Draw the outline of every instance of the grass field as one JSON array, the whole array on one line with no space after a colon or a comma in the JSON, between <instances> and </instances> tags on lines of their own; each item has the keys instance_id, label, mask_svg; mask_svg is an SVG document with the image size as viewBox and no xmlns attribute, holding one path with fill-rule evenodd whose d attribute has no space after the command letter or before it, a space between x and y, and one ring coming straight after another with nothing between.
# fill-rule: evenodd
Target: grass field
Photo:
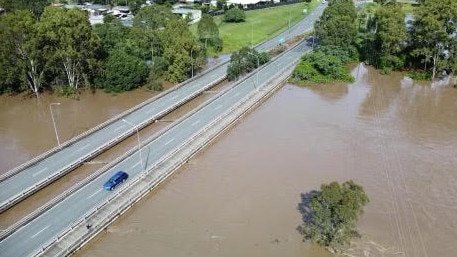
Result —
<instances>
[{"instance_id":1,"label":"grass field","mask_svg":"<svg viewBox=\"0 0 457 257\"><path fill-rule=\"evenodd\" d=\"M254 46L279 33L288 29L290 19L290 26L292 26L302 19L314 9L314 8L322 2L318 0L314 0L310 3L300 3L294 4L271 8L262 9L245 12L246 16L246 21L241 23L227 23L223 22L223 16L214 17L214 19L219 28L219 34L223 42L223 49L221 53L208 52L212 56L219 54L230 53L236 51L245 46ZM193 24L190 28L192 32L196 35L197 28L197 24ZM307 9L307 14L303 13L303 9Z\"/></svg>"}]
</instances>

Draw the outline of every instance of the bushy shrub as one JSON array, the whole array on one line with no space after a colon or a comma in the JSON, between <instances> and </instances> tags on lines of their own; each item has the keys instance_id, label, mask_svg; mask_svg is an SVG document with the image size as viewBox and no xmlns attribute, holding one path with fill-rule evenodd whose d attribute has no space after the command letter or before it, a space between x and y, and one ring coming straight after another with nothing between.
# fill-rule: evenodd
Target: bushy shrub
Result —
<instances>
[{"instance_id":1,"label":"bushy shrub","mask_svg":"<svg viewBox=\"0 0 457 257\"><path fill-rule=\"evenodd\" d=\"M301 61L295 69L292 76L292 80L299 83L305 81L310 81L316 83L327 83L336 80L340 80L349 82L353 82L354 78L350 74L349 69L344 65L352 61L355 55L352 50L345 49L335 46L323 46L318 48L313 52L302 56Z\"/></svg>"},{"instance_id":2,"label":"bushy shrub","mask_svg":"<svg viewBox=\"0 0 457 257\"><path fill-rule=\"evenodd\" d=\"M232 7L234 8L231 8L225 12L224 19L225 22L234 22L232 23L244 22L246 18L244 11L236 7Z\"/></svg>"},{"instance_id":3,"label":"bushy shrub","mask_svg":"<svg viewBox=\"0 0 457 257\"><path fill-rule=\"evenodd\" d=\"M414 80L431 80L431 74L427 72L421 71L412 71L408 73L407 72L407 76L413 79Z\"/></svg>"},{"instance_id":4,"label":"bushy shrub","mask_svg":"<svg viewBox=\"0 0 457 257\"><path fill-rule=\"evenodd\" d=\"M270 60L270 56L265 52L259 53L255 50L247 47L244 47L237 52L236 52L231 55L230 63L227 69L227 78L230 80L235 80L240 76L247 72L250 72L259 66L256 65L262 65L266 63Z\"/></svg>"},{"instance_id":5,"label":"bushy shrub","mask_svg":"<svg viewBox=\"0 0 457 257\"><path fill-rule=\"evenodd\" d=\"M128 54L121 50L112 50L104 66L104 69L102 74L97 81L107 92L116 92L129 91L142 85L148 76L148 67L144 61L134 56Z\"/></svg>"}]
</instances>

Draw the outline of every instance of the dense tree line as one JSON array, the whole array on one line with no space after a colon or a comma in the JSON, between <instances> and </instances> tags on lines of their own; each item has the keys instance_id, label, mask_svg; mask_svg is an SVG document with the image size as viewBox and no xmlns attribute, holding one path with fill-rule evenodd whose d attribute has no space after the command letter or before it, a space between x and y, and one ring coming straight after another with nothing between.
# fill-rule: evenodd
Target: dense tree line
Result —
<instances>
[{"instance_id":1,"label":"dense tree line","mask_svg":"<svg viewBox=\"0 0 457 257\"><path fill-rule=\"evenodd\" d=\"M180 82L192 75L205 62L206 46L193 36L184 20L171 13L170 9L161 5L152 5L140 9L134 19L132 27L125 27L114 16L105 16L104 24L98 24L93 27L89 24L88 15L85 11L76 8L70 9L47 6L37 20L31 10L26 8L8 12L0 18L0 75L4 79L0 80L0 92L18 92L29 90L37 95L44 90L52 89L67 94L75 93L80 86L89 86L93 88L102 88L108 91L120 91L129 90L147 83L150 87L161 91L161 81Z\"/></svg>"},{"instance_id":2,"label":"dense tree line","mask_svg":"<svg viewBox=\"0 0 457 257\"><path fill-rule=\"evenodd\" d=\"M394 1L381 1L362 7L362 12L358 13L351 0L330 0L329 5L324 11L322 16L315 24L315 35L320 46L337 47L350 53L359 52L360 60L372 65L386 73L392 70L408 70L417 77L426 78L434 78L438 75L453 75L457 69L457 1L449 0L427 0L414 9L410 22L406 23L406 16L400 5ZM323 63L315 54L311 54L315 56L303 58L300 68L300 72L309 71L302 77L307 77L315 71L310 69L310 60ZM320 57L331 60L331 56L320 55ZM327 82L326 78L320 81ZM314 74L314 79L319 77ZM335 72L341 72L337 68Z\"/></svg>"}]
</instances>

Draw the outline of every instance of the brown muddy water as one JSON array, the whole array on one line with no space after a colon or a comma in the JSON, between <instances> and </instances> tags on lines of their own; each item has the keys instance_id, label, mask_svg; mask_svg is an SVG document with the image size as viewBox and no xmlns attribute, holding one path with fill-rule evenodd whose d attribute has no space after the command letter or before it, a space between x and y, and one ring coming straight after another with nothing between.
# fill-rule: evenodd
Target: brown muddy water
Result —
<instances>
[{"instance_id":1,"label":"brown muddy water","mask_svg":"<svg viewBox=\"0 0 457 257\"><path fill-rule=\"evenodd\" d=\"M357 83L306 88L302 88L287 84L262 105L179 170L169 181L154 191L77 253L76 256L274 256L329 256L324 250L303 243L296 229L302 220L296 208L300 200L300 193L319 188L320 184L351 179L364 187L371 200L359 222L362 238L354 242L346 256L409 256L414 257L457 256L457 171L457 90L450 87L416 84L398 74L379 75L376 71L359 66L352 73L357 76ZM24 113L22 121L5 127L4 113L1 117L1 156L8 155L16 163L26 160L44 139L31 135L33 126L20 130L26 135L11 132L33 120ZM12 102L10 107L18 113L24 108L33 113L34 107L15 107ZM51 123L48 128L39 131L50 134L48 140L53 138ZM96 111L88 111L87 115L96 116Z\"/></svg>"}]
</instances>

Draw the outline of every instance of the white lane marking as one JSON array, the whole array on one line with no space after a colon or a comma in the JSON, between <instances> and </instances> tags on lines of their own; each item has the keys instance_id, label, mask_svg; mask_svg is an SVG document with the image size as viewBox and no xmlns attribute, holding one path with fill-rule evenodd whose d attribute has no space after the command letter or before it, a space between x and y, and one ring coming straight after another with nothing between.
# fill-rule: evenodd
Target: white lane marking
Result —
<instances>
[{"instance_id":1,"label":"white lane marking","mask_svg":"<svg viewBox=\"0 0 457 257\"><path fill-rule=\"evenodd\" d=\"M78 152L82 151L91 145L89 143L83 146L77 150Z\"/></svg>"},{"instance_id":2,"label":"white lane marking","mask_svg":"<svg viewBox=\"0 0 457 257\"><path fill-rule=\"evenodd\" d=\"M30 237L32 238L36 237L38 235L49 227L49 225L45 227L32 236Z\"/></svg>"},{"instance_id":3,"label":"white lane marking","mask_svg":"<svg viewBox=\"0 0 457 257\"><path fill-rule=\"evenodd\" d=\"M194 122L193 121L192 126L198 125L196 124L200 123L200 120L198 120Z\"/></svg>"},{"instance_id":4,"label":"white lane marking","mask_svg":"<svg viewBox=\"0 0 457 257\"><path fill-rule=\"evenodd\" d=\"M165 145L167 145L173 141L174 141L174 138L171 139L164 144Z\"/></svg>"},{"instance_id":5,"label":"white lane marking","mask_svg":"<svg viewBox=\"0 0 457 257\"><path fill-rule=\"evenodd\" d=\"M141 162L137 162L134 166L131 167L134 168L141 164Z\"/></svg>"},{"instance_id":6,"label":"white lane marking","mask_svg":"<svg viewBox=\"0 0 457 257\"><path fill-rule=\"evenodd\" d=\"M121 125L119 125L116 129L115 127L114 131L117 132L122 129L124 128L124 124L123 124Z\"/></svg>"},{"instance_id":7,"label":"white lane marking","mask_svg":"<svg viewBox=\"0 0 457 257\"><path fill-rule=\"evenodd\" d=\"M222 104L220 104L214 108L216 109L214 110L217 110L221 108L222 106Z\"/></svg>"},{"instance_id":8,"label":"white lane marking","mask_svg":"<svg viewBox=\"0 0 457 257\"><path fill-rule=\"evenodd\" d=\"M45 168L44 168L38 171L34 174L33 173L33 177L34 177L42 173L43 171L48 170L48 167L47 167Z\"/></svg>"},{"instance_id":9,"label":"white lane marking","mask_svg":"<svg viewBox=\"0 0 457 257\"><path fill-rule=\"evenodd\" d=\"M88 199L92 198L94 196L99 193L102 189L101 188L86 198Z\"/></svg>"},{"instance_id":10,"label":"white lane marking","mask_svg":"<svg viewBox=\"0 0 457 257\"><path fill-rule=\"evenodd\" d=\"M151 113L156 110L155 109L155 108L152 108L145 113L149 114Z\"/></svg>"}]
</instances>

